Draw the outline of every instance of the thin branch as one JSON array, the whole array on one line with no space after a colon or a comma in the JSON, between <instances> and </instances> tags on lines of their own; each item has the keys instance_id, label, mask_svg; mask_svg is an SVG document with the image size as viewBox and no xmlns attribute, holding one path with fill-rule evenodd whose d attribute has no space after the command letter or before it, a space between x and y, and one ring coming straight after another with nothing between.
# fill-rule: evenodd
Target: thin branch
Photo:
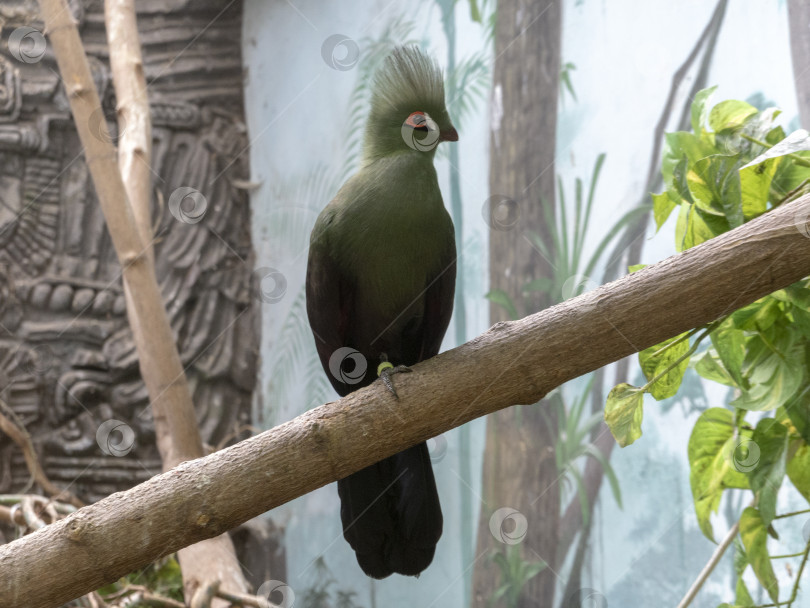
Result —
<instances>
[{"instance_id":1,"label":"thin branch","mask_svg":"<svg viewBox=\"0 0 810 608\"><path fill-rule=\"evenodd\" d=\"M791 517L808 513L810 513L810 509L804 509L806 510L801 510L787 513L781 514L775 516L774 519L779 519Z\"/></svg>"},{"instance_id":2,"label":"thin branch","mask_svg":"<svg viewBox=\"0 0 810 608\"><path fill-rule=\"evenodd\" d=\"M277 608L275 604L270 603L267 599L259 596L240 593L232 593L218 589L217 593L217 597L221 598L228 601L232 604L238 606L246 606L250 608Z\"/></svg>"},{"instance_id":3,"label":"thin branch","mask_svg":"<svg viewBox=\"0 0 810 608\"><path fill-rule=\"evenodd\" d=\"M107 601L114 601L127 596L126 605L142 605L157 608L186 608L186 604L155 593L145 586L130 584L120 591L114 593L107 596Z\"/></svg>"},{"instance_id":4,"label":"thin branch","mask_svg":"<svg viewBox=\"0 0 810 608\"><path fill-rule=\"evenodd\" d=\"M18 526L25 526L26 524L21 512L17 509L7 507L3 505L0 505L0 522L11 524Z\"/></svg>"},{"instance_id":5,"label":"thin branch","mask_svg":"<svg viewBox=\"0 0 810 608\"><path fill-rule=\"evenodd\" d=\"M796 218L810 218L809 194L704 243L578 297L519 320L499 323L474 340L412 367L414 372L398 379L399 399L394 410L391 396L379 382L304 413L293 420L206 457L184 463L129 490L113 494L42 529L0 547L0 604L36 608L61 604L112 581L182 547L219 535L262 513L471 420L516 404L535 403L560 384L713 320L805 277L810 269L810 242ZM48 580L48 585L31 585L30 580Z\"/></svg>"},{"instance_id":6,"label":"thin branch","mask_svg":"<svg viewBox=\"0 0 810 608\"><path fill-rule=\"evenodd\" d=\"M797 596L802 575L805 568L808 560L808 556L810 556L810 541L808 541L800 567L797 573L792 592L788 605L790 607L795 600Z\"/></svg>"},{"instance_id":7,"label":"thin branch","mask_svg":"<svg viewBox=\"0 0 810 608\"><path fill-rule=\"evenodd\" d=\"M128 313L138 354L141 373L152 401L158 446L165 470L185 460L203 456L203 449L186 380L160 293L153 264L147 254L149 243L142 240L124 185L105 120L101 120L95 136L91 129L92 117L101 113L101 105L75 23L65 0L40 0L41 12L67 94L75 124L111 239L122 268L124 286L134 296L128 299Z\"/></svg>"},{"instance_id":8,"label":"thin branch","mask_svg":"<svg viewBox=\"0 0 810 608\"><path fill-rule=\"evenodd\" d=\"M11 438L22 451L27 467L34 481L41 486L45 493L57 500L62 500L79 508L86 504L67 490L58 487L49 480L40 464L30 435L25 428L22 422L4 401L0 398L0 430Z\"/></svg>"},{"instance_id":9,"label":"thin branch","mask_svg":"<svg viewBox=\"0 0 810 608\"><path fill-rule=\"evenodd\" d=\"M697 578L684 597L679 603L677 608L687 608L700 590L705 582L722 558L725 552L732 543L739 531L739 522L735 522L726 535L723 540L718 546L707 563L699 574Z\"/></svg>"},{"instance_id":10,"label":"thin branch","mask_svg":"<svg viewBox=\"0 0 810 608\"><path fill-rule=\"evenodd\" d=\"M152 404L156 441L165 471L184 461L202 457L204 450L188 385L159 289L152 257L149 206L148 168L150 141L149 113L135 18L134 3L129 0L111 0L107 7L112 46L124 51L111 59L123 118L128 112L134 113L132 131L126 129L122 159L129 184L125 187L105 120L99 122L96 137L90 128L92 117L101 115L101 106L75 22L65 0L40 0L41 12L67 94L74 121L112 242L121 265L129 322L137 352L140 370ZM199 546L187 547L178 556L183 574L185 594L192 596L196 588L212 577L212 570L236 590L247 588L230 537L221 537ZM130 200L129 195L137 196L139 200Z\"/></svg>"},{"instance_id":11,"label":"thin branch","mask_svg":"<svg viewBox=\"0 0 810 608\"><path fill-rule=\"evenodd\" d=\"M787 606L787 608L791 608L797 597L800 585L800 581L810 555L810 541L808 541L805 550L802 554L803 558L796 576L790 598L785 601L758 605L753 608L776 608L782 606Z\"/></svg>"},{"instance_id":12,"label":"thin branch","mask_svg":"<svg viewBox=\"0 0 810 608\"><path fill-rule=\"evenodd\" d=\"M147 88L137 26L134 0L105 0L105 20L111 68L117 103L118 125L118 162L139 234L148 256L152 256L152 232L150 208L151 196L151 153L152 133Z\"/></svg>"}]
</instances>

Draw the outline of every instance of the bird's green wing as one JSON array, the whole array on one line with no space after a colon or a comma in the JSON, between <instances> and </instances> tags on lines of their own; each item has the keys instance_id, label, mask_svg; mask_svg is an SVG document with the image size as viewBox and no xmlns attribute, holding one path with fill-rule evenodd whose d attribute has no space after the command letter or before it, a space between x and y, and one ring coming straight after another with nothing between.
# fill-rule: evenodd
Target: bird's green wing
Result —
<instances>
[{"instance_id":1,"label":"bird's green wing","mask_svg":"<svg viewBox=\"0 0 810 608\"><path fill-rule=\"evenodd\" d=\"M454 239L451 232L447 247L435 275L428 283L425 295L425 302L424 319L422 331L423 340L419 361L425 360L438 354L445 333L449 324L453 309L456 273L456 249ZM449 228L452 231L452 223Z\"/></svg>"},{"instance_id":2,"label":"bird's green wing","mask_svg":"<svg viewBox=\"0 0 810 608\"><path fill-rule=\"evenodd\" d=\"M332 218L330 214L321 214L313 231L309 253L306 280L306 305L308 318L314 337L318 354L323 367L332 385L341 396L346 395L352 387L341 382L329 370L329 362L332 355L340 348L346 345L350 313L353 305L353 291L329 249L328 228Z\"/></svg>"}]
</instances>

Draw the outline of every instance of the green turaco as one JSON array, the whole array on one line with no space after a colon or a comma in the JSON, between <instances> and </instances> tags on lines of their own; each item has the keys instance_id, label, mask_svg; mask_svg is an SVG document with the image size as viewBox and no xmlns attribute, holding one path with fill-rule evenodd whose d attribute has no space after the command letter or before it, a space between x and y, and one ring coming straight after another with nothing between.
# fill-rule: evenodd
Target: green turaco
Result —
<instances>
[{"instance_id":1,"label":"green turaco","mask_svg":"<svg viewBox=\"0 0 810 608\"><path fill-rule=\"evenodd\" d=\"M342 396L368 385L380 375L397 407L393 375L437 354L451 317L456 273L456 252L453 223L444 206L433 162L436 146L443 141L457 141L458 136L446 109L442 76L435 62L415 47L395 48L374 77L370 112L364 136L362 165L358 173L349 179L320 214L312 231L306 281L307 313L321 362L335 390ZM344 536L354 550L359 564L367 575L381 579L393 573L417 576L431 563L442 529L442 515L427 445L423 442L337 481Z\"/></svg>"}]
</instances>

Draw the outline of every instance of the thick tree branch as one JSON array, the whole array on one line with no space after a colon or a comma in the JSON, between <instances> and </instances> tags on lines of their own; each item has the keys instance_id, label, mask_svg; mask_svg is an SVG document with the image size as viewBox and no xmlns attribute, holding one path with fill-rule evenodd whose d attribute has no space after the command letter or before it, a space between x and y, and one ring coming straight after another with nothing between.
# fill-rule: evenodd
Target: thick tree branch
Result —
<instances>
[{"instance_id":1,"label":"thick tree branch","mask_svg":"<svg viewBox=\"0 0 810 608\"><path fill-rule=\"evenodd\" d=\"M125 492L116 493L30 535L0 547L0 606L48 607L76 598L179 548L220 534L251 518L404 449L471 420L515 404L535 403L558 385L732 311L810 274L810 238L806 237L810 215L809 194L710 241L599 288L518 321L499 323L474 340L414 367L414 373L398 379L399 401L395 401L378 383L307 412L289 422L206 457L184 463Z\"/></svg>"}]
</instances>

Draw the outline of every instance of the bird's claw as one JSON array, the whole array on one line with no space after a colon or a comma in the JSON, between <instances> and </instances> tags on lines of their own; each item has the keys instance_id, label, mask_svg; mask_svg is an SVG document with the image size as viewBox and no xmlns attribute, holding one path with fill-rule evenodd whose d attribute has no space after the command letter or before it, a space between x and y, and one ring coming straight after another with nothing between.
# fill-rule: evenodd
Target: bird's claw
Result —
<instances>
[{"instance_id":1,"label":"bird's claw","mask_svg":"<svg viewBox=\"0 0 810 608\"><path fill-rule=\"evenodd\" d=\"M398 399L398 395L393 383L391 376L397 373L409 373L413 371L412 369L404 365L394 366L389 362L385 361L378 366L380 370L378 374L384 384L394 397L396 399Z\"/></svg>"}]
</instances>

